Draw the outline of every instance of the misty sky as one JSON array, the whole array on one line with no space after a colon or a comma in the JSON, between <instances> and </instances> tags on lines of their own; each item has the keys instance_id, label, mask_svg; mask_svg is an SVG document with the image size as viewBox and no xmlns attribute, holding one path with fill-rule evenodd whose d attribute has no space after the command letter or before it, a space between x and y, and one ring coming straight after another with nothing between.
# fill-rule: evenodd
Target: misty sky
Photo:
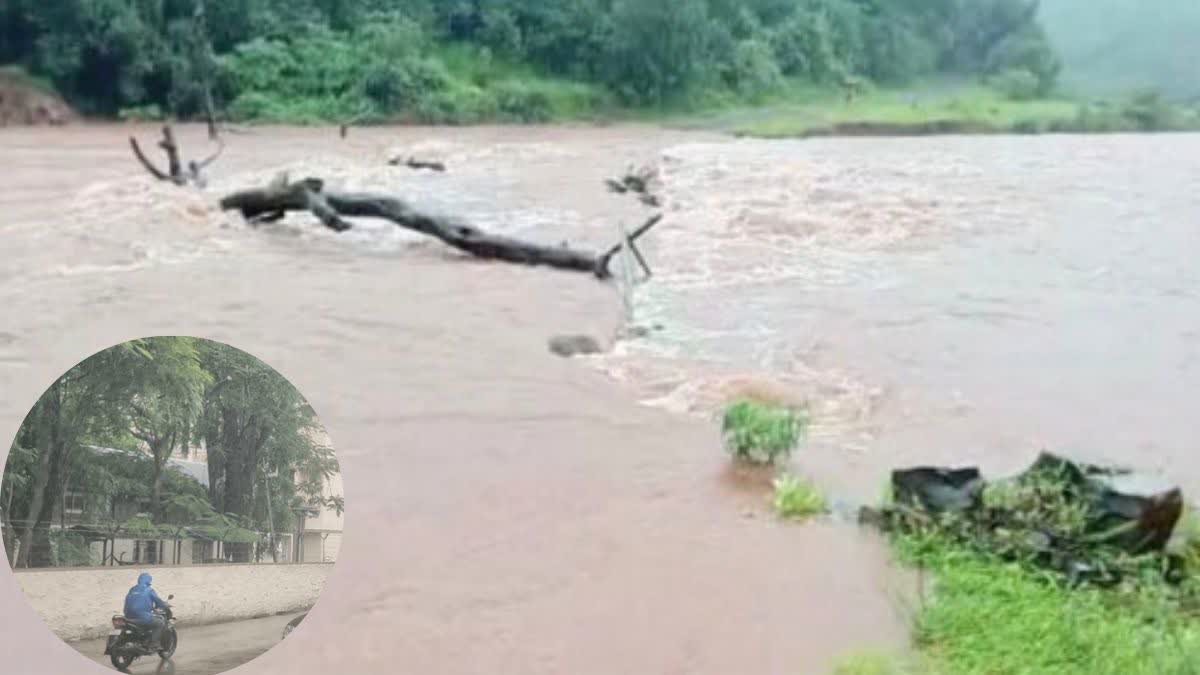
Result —
<instances>
[{"instance_id":1,"label":"misty sky","mask_svg":"<svg viewBox=\"0 0 1200 675\"><path fill-rule=\"evenodd\" d=\"M1042 0L1043 21L1064 58L1067 68L1063 78L1064 88L1085 93L1111 94L1149 86L1175 97L1200 98L1200 0Z\"/></svg>"}]
</instances>

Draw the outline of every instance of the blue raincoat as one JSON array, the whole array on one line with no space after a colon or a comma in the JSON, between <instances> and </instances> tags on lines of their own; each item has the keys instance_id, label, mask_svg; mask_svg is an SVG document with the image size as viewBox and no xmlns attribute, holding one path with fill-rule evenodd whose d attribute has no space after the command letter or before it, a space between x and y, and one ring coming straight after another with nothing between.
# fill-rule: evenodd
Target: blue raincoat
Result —
<instances>
[{"instance_id":1,"label":"blue raincoat","mask_svg":"<svg viewBox=\"0 0 1200 675\"><path fill-rule=\"evenodd\" d=\"M137 584L129 590L125 598L124 611L124 616L129 620L139 624L149 623L154 619L153 610L157 608L166 608L167 604L163 601L151 587L152 578L150 574L142 572L138 577Z\"/></svg>"}]
</instances>

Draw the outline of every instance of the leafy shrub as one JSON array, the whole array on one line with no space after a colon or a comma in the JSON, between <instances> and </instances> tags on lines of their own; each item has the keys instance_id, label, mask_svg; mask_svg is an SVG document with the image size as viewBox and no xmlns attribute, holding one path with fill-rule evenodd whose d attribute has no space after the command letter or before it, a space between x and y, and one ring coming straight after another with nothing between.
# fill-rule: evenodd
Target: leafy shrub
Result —
<instances>
[{"instance_id":1,"label":"leafy shrub","mask_svg":"<svg viewBox=\"0 0 1200 675\"><path fill-rule=\"evenodd\" d=\"M521 30L513 13L505 8L488 8L483 11L481 19L482 24L481 39L482 43L491 49L503 55L518 56L523 53L523 42Z\"/></svg>"},{"instance_id":2,"label":"leafy shrub","mask_svg":"<svg viewBox=\"0 0 1200 675\"><path fill-rule=\"evenodd\" d=\"M791 475L785 475L776 478L773 482L774 492L773 502L776 512L784 518L804 518L825 512L827 508L825 499L817 487L807 480Z\"/></svg>"},{"instance_id":3,"label":"leafy shrub","mask_svg":"<svg viewBox=\"0 0 1200 675\"><path fill-rule=\"evenodd\" d=\"M521 81L511 80L495 84L492 91L500 114L508 119L528 123L549 121L553 116L554 111L550 97L544 91Z\"/></svg>"},{"instance_id":4,"label":"leafy shrub","mask_svg":"<svg viewBox=\"0 0 1200 675\"><path fill-rule=\"evenodd\" d=\"M1012 71L1024 71L1032 75L1035 81L1034 96L1046 96L1052 91L1062 70L1062 63L1044 34L1037 26L1030 26L1025 30L1008 35L991 53L985 66L985 72L992 75L998 75Z\"/></svg>"},{"instance_id":5,"label":"leafy shrub","mask_svg":"<svg viewBox=\"0 0 1200 675\"><path fill-rule=\"evenodd\" d=\"M626 102L636 104L656 104L684 92L701 79L711 64L709 48L712 25L709 21L707 5L703 0L624 0L614 3L612 19L613 31L601 67L604 81Z\"/></svg>"},{"instance_id":6,"label":"leafy shrub","mask_svg":"<svg viewBox=\"0 0 1200 675\"><path fill-rule=\"evenodd\" d=\"M1040 89L1039 79L1034 73L1023 69L1010 69L987 78L988 85L1001 93L1010 100L1017 101L1029 101L1038 97Z\"/></svg>"},{"instance_id":7,"label":"leafy shrub","mask_svg":"<svg viewBox=\"0 0 1200 675\"><path fill-rule=\"evenodd\" d=\"M740 400L727 407L724 413L722 429L727 448L736 459L758 464L772 464L790 455L799 441L805 424L803 417L794 410L748 400Z\"/></svg>"},{"instance_id":8,"label":"leafy shrub","mask_svg":"<svg viewBox=\"0 0 1200 675\"><path fill-rule=\"evenodd\" d=\"M92 552L81 535L77 533L60 530L51 530L50 535L51 550L55 566L65 566L63 567L85 566L94 564Z\"/></svg>"},{"instance_id":9,"label":"leafy shrub","mask_svg":"<svg viewBox=\"0 0 1200 675\"><path fill-rule=\"evenodd\" d=\"M1132 123L1135 128L1142 131L1160 131L1173 129L1175 126L1176 110L1156 92L1150 91L1137 93L1123 106L1121 114Z\"/></svg>"},{"instance_id":10,"label":"leafy shrub","mask_svg":"<svg viewBox=\"0 0 1200 675\"><path fill-rule=\"evenodd\" d=\"M741 41L736 45L732 64L726 72L726 80L730 87L742 95L752 99L757 98L782 86L783 82L782 73L770 46L765 42L755 39Z\"/></svg>"},{"instance_id":11,"label":"leafy shrub","mask_svg":"<svg viewBox=\"0 0 1200 675\"><path fill-rule=\"evenodd\" d=\"M391 114L404 109L413 109L449 87L451 80L445 68L440 62L425 59L372 64L364 75L362 87L364 96L382 113Z\"/></svg>"},{"instance_id":12,"label":"leafy shrub","mask_svg":"<svg viewBox=\"0 0 1200 675\"><path fill-rule=\"evenodd\" d=\"M835 72L844 67L835 51L830 23L826 15L822 13L802 12L791 18L772 34L771 41L777 61L783 73L790 76L807 78L817 82L830 82Z\"/></svg>"},{"instance_id":13,"label":"leafy shrub","mask_svg":"<svg viewBox=\"0 0 1200 675\"><path fill-rule=\"evenodd\" d=\"M871 19L867 25L866 52L866 74L879 82L896 83L905 83L935 70L938 54L936 47L931 41L923 37L907 22L893 16L884 16Z\"/></svg>"}]
</instances>

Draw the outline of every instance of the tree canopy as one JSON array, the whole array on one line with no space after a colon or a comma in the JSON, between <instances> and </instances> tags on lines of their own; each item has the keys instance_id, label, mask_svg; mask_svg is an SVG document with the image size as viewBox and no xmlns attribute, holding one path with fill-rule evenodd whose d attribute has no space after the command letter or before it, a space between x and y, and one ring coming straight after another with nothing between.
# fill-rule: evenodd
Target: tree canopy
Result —
<instances>
[{"instance_id":1,"label":"tree canopy","mask_svg":"<svg viewBox=\"0 0 1200 675\"><path fill-rule=\"evenodd\" d=\"M547 118L564 105L588 106L607 98L626 105L646 105L684 99L704 91L725 91L748 99L780 85L784 78L835 85L853 77L891 84L940 73L991 77L1016 71L1034 78L1039 91L1049 91L1058 75L1059 61L1038 22L1038 0L444 0L222 0L204 5L204 0L9 0L0 11L0 63L15 62L52 81L83 111L108 115L131 109L153 109L183 117L199 113L210 89L218 106L234 118L417 118L432 121L462 121L498 117L530 121Z\"/></svg>"}]
</instances>

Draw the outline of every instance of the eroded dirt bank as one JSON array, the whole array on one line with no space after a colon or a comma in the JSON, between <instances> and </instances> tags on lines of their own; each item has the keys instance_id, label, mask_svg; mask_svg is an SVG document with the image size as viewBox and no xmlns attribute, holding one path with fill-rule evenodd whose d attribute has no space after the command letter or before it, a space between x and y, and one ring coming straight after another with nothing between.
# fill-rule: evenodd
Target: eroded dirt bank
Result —
<instances>
[{"instance_id":1,"label":"eroded dirt bank","mask_svg":"<svg viewBox=\"0 0 1200 675\"><path fill-rule=\"evenodd\" d=\"M48 125L57 126L75 121L78 115L59 97L34 86L23 77L0 68L0 127L13 126L35 126Z\"/></svg>"}]
</instances>

